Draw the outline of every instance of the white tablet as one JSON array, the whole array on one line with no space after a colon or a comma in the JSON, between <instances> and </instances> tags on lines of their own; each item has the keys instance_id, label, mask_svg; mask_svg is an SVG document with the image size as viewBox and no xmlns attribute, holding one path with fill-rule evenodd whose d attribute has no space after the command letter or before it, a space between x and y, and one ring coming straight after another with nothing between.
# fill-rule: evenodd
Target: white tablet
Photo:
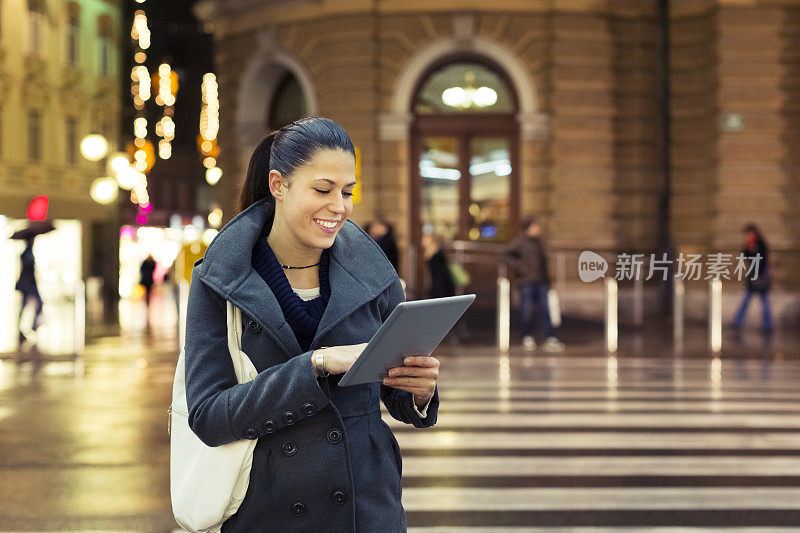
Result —
<instances>
[{"instance_id":1,"label":"white tablet","mask_svg":"<svg viewBox=\"0 0 800 533\"><path fill-rule=\"evenodd\" d=\"M374 382L381 382L390 368L402 366L404 357L411 355L430 355L445 336L475 299L474 293L467 295L403 302L397 306L373 337L349 370L344 375L339 382L339 387Z\"/></svg>"}]
</instances>

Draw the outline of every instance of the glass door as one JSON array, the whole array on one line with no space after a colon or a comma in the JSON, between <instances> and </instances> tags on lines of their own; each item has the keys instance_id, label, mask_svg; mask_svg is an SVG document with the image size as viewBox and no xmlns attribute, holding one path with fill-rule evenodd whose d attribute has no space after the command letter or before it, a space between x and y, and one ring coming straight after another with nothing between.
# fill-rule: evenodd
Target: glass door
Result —
<instances>
[{"instance_id":1,"label":"glass door","mask_svg":"<svg viewBox=\"0 0 800 533\"><path fill-rule=\"evenodd\" d=\"M420 221L422 233L435 233L447 240L453 240L459 237L461 166L460 161L459 138L450 136L423 137L419 162L419 181L421 189L420 202Z\"/></svg>"},{"instance_id":2,"label":"glass door","mask_svg":"<svg viewBox=\"0 0 800 533\"><path fill-rule=\"evenodd\" d=\"M472 137L469 143L469 208L463 215L468 218L468 240L476 242L507 242L512 235L511 210L511 180L513 168L511 163L510 140L505 137Z\"/></svg>"}]
</instances>

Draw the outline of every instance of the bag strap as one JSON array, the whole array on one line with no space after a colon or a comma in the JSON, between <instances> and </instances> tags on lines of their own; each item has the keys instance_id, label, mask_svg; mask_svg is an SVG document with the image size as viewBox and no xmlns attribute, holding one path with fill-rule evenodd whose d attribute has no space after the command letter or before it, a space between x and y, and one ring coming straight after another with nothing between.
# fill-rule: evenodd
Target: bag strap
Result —
<instances>
[{"instance_id":1,"label":"bag strap","mask_svg":"<svg viewBox=\"0 0 800 533\"><path fill-rule=\"evenodd\" d=\"M244 383L253 379L257 372L250 359L241 349L241 340L242 336L241 323L241 310L229 301L226 302L227 312L227 335L228 347L232 360L238 383Z\"/></svg>"},{"instance_id":2,"label":"bag strap","mask_svg":"<svg viewBox=\"0 0 800 533\"><path fill-rule=\"evenodd\" d=\"M227 311L227 333L228 345L231 355L241 350L241 339L242 335L241 328L241 310L228 300L226 303Z\"/></svg>"}]
</instances>

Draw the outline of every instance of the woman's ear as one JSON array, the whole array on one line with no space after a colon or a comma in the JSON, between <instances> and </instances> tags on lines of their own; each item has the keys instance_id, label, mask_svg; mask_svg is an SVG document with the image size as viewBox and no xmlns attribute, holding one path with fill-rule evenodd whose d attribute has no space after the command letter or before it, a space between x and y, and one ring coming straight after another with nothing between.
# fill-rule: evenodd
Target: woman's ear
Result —
<instances>
[{"instance_id":1,"label":"woman's ear","mask_svg":"<svg viewBox=\"0 0 800 533\"><path fill-rule=\"evenodd\" d=\"M273 197L277 200L281 200L283 193L283 177L280 172L275 170L271 170L268 176L269 190Z\"/></svg>"}]
</instances>

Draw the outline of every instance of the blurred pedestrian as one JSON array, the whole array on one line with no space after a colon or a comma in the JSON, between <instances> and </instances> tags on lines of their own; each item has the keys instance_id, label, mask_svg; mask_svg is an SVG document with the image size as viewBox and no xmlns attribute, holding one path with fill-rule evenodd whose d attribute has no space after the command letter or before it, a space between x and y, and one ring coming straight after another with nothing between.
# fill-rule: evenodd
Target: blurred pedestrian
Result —
<instances>
[{"instance_id":1,"label":"blurred pedestrian","mask_svg":"<svg viewBox=\"0 0 800 533\"><path fill-rule=\"evenodd\" d=\"M397 273L399 271L399 255L393 231L392 225L388 222L379 218L367 224L366 229L367 233L373 238L387 257Z\"/></svg>"},{"instance_id":2,"label":"blurred pedestrian","mask_svg":"<svg viewBox=\"0 0 800 533\"><path fill-rule=\"evenodd\" d=\"M145 289L145 298L147 307L150 307L151 294L154 283L154 274L156 267L156 262L152 255L149 253L140 266L140 283Z\"/></svg>"},{"instance_id":3,"label":"blurred pedestrian","mask_svg":"<svg viewBox=\"0 0 800 533\"><path fill-rule=\"evenodd\" d=\"M545 245L542 238L542 227L535 216L528 216L522 220L522 233L509 243L505 253L506 260L516 274L519 287L521 314L521 326L523 338L523 347L527 350L533 350L537 347L534 332L534 316L538 317L538 329L543 342L543 350L550 352L562 352L565 346L554 336L552 323L548 306L548 293L550 289L550 280Z\"/></svg>"},{"instance_id":4,"label":"blurred pedestrian","mask_svg":"<svg viewBox=\"0 0 800 533\"><path fill-rule=\"evenodd\" d=\"M406 531L406 518L401 499L401 454L393 433L381 419L381 400L393 418L418 428L434 426L438 409L438 360L429 356L406 356L403 365L390 369L384 381L339 388L339 381L404 296L398 274L372 239L348 219L353 209L352 190L356 184L354 147L345 130L331 119L313 117L297 120L268 135L253 152L241 197L242 212L220 231L192 273L187 313L185 353L186 390L191 428L208 446L218 446L244 439L256 439L247 491L237 512L225 521L222 529L228 533L260 531L316 531L400 533ZM237 384L226 333L226 299L241 309L243 321L242 351L249 355L258 373L253 381Z\"/></svg>"},{"instance_id":5,"label":"blurred pedestrian","mask_svg":"<svg viewBox=\"0 0 800 533\"><path fill-rule=\"evenodd\" d=\"M436 298L454 296L456 292L455 284L451 274L448 260L443 249L444 240L440 235L433 233L424 233L422 239L423 254L427 262L430 278L428 298Z\"/></svg>"},{"instance_id":6,"label":"blurred pedestrian","mask_svg":"<svg viewBox=\"0 0 800 533\"><path fill-rule=\"evenodd\" d=\"M21 265L19 278L16 283L15 289L21 293L22 300L19 317L19 343L22 344L26 339L22 326L22 319L24 311L29 304L34 305L34 316L31 329L35 332L41 324L43 305L42 299L39 293L35 275L35 261L33 253L33 249L34 235L25 239L26 246L20 257L20 261Z\"/></svg>"},{"instance_id":7,"label":"blurred pedestrian","mask_svg":"<svg viewBox=\"0 0 800 533\"><path fill-rule=\"evenodd\" d=\"M771 283L771 273L768 262L768 249L765 239L755 224L749 223L743 228L745 242L742 253L747 259L749 266L743 298L733 320L732 327L738 329L743 327L750 301L754 293L760 296L762 311L762 331L769 333L774 329L768 295Z\"/></svg>"}]
</instances>

